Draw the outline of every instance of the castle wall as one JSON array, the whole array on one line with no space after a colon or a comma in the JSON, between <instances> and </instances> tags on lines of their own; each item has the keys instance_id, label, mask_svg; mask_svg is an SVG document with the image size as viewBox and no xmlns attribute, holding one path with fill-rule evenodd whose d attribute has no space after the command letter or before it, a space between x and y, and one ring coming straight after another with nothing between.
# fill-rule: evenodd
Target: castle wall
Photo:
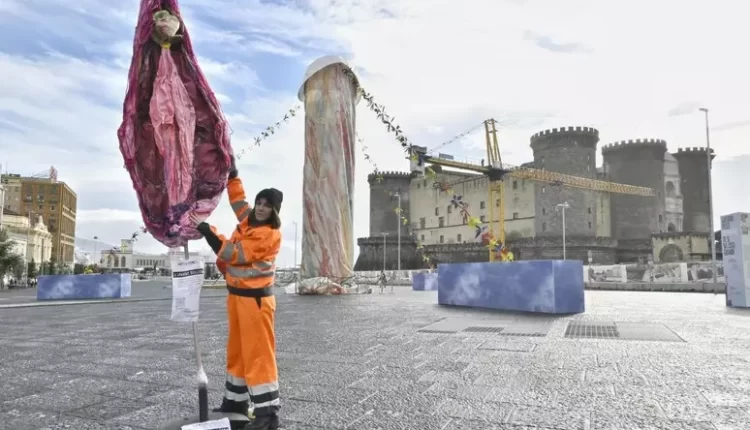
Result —
<instances>
[{"instance_id":1,"label":"castle wall","mask_svg":"<svg viewBox=\"0 0 750 430\"><path fill-rule=\"evenodd\" d=\"M681 190L681 180L679 172L679 166L675 157L666 152L665 157L664 175L665 183L665 216L666 232L679 232L683 231L683 198Z\"/></svg>"},{"instance_id":2,"label":"castle wall","mask_svg":"<svg viewBox=\"0 0 750 430\"><path fill-rule=\"evenodd\" d=\"M588 127L563 127L540 132L531 136L531 146L534 153L534 168L593 179L597 178L596 159L596 150L599 139L599 131ZM571 235L596 237L597 231L597 193L585 190L546 183L534 182L536 215L535 224L536 236L554 236L561 235L563 229L562 214L557 205L567 202L569 207L566 211L566 234Z\"/></svg>"},{"instance_id":3,"label":"castle wall","mask_svg":"<svg viewBox=\"0 0 750 430\"><path fill-rule=\"evenodd\" d=\"M615 143L602 147L605 172L609 181L620 183L651 188L655 190L655 196L641 196L614 194L610 195L613 235L617 240L648 239L653 233L666 232L664 191L665 187L664 174L664 158L667 148L666 141L655 139L639 139Z\"/></svg>"},{"instance_id":4,"label":"castle wall","mask_svg":"<svg viewBox=\"0 0 750 430\"><path fill-rule=\"evenodd\" d=\"M672 154L677 161L678 165L683 202L683 231L702 233L710 233L710 227L709 218L710 210L708 186L707 148L679 148L677 153ZM712 149L712 158L715 156Z\"/></svg>"},{"instance_id":5,"label":"castle wall","mask_svg":"<svg viewBox=\"0 0 750 430\"><path fill-rule=\"evenodd\" d=\"M374 174L367 175L370 186L370 237L378 237L385 233L392 236L397 236L400 224L402 236L407 236L411 234L409 225L403 226L396 212L398 205L398 199L395 194L400 192L401 200L402 215L410 220L410 196L409 189L411 181L411 174L402 172L381 172L380 175Z\"/></svg>"},{"instance_id":6,"label":"castle wall","mask_svg":"<svg viewBox=\"0 0 750 430\"><path fill-rule=\"evenodd\" d=\"M477 217L483 222L489 222L489 204L494 205L494 214L497 220L500 201L489 202L488 190L489 180L484 176L463 174L437 169L437 181L443 183L452 183L452 192L446 192L435 187L432 180L425 178L416 178L411 181L410 194L411 227L419 241L426 245L463 243L475 241L475 231L465 224L459 211L451 202L454 194L462 196L462 201L468 204L468 210L472 216ZM534 181L508 177L503 181L505 201L505 231L507 239L534 236Z\"/></svg>"}]
</instances>

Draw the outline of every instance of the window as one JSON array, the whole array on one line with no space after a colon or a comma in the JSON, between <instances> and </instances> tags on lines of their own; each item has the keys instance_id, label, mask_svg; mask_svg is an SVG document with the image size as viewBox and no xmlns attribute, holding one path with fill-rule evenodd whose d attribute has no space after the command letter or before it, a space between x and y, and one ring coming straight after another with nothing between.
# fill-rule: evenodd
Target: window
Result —
<instances>
[{"instance_id":1,"label":"window","mask_svg":"<svg viewBox=\"0 0 750 430\"><path fill-rule=\"evenodd\" d=\"M590 206L587 210L588 214L592 214L592 209Z\"/></svg>"},{"instance_id":2,"label":"window","mask_svg":"<svg viewBox=\"0 0 750 430\"><path fill-rule=\"evenodd\" d=\"M486 218L483 214L480 218L481 222L486 222Z\"/></svg>"},{"instance_id":3,"label":"window","mask_svg":"<svg viewBox=\"0 0 750 430\"><path fill-rule=\"evenodd\" d=\"M500 199L497 199L496 202L496 207L500 207Z\"/></svg>"},{"instance_id":4,"label":"window","mask_svg":"<svg viewBox=\"0 0 750 430\"><path fill-rule=\"evenodd\" d=\"M440 228L444 227L444 217L439 217L438 219L438 223Z\"/></svg>"},{"instance_id":5,"label":"window","mask_svg":"<svg viewBox=\"0 0 750 430\"><path fill-rule=\"evenodd\" d=\"M420 224L420 229L425 229L426 225L426 218L422 217L424 218L420 218L419 222Z\"/></svg>"},{"instance_id":6,"label":"window","mask_svg":"<svg viewBox=\"0 0 750 430\"><path fill-rule=\"evenodd\" d=\"M514 190L518 189L518 182L514 180L512 183L512 187Z\"/></svg>"},{"instance_id":7,"label":"window","mask_svg":"<svg viewBox=\"0 0 750 430\"><path fill-rule=\"evenodd\" d=\"M592 223L590 222L588 222L588 228L591 229L592 227Z\"/></svg>"},{"instance_id":8,"label":"window","mask_svg":"<svg viewBox=\"0 0 750 430\"><path fill-rule=\"evenodd\" d=\"M450 213L448 214L452 213L452 207L453 206L449 205L447 207L447 213Z\"/></svg>"},{"instance_id":9,"label":"window","mask_svg":"<svg viewBox=\"0 0 750 430\"><path fill-rule=\"evenodd\" d=\"M462 236L463 235L459 234L457 236L457 242L460 243L462 242Z\"/></svg>"},{"instance_id":10,"label":"window","mask_svg":"<svg viewBox=\"0 0 750 430\"><path fill-rule=\"evenodd\" d=\"M480 204L480 209L485 209L486 206L484 201L481 201Z\"/></svg>"},{"instance_id":11,"label":"window","mask_svg":"<svg viewBox=\"0 0 750 430\"><path fill-rule=\"evenodd\" d=\"M545 232L546 230L546 222L542 223L542 231Z\"/></svg>"},{"instance_id":12,"label":"window","mask_svg":"<svg viewBox=\"0 0 750 430\"><path fill-rule=\"evenodd\" d=\"M546 208L542 208L542 214L545 215L546 215Z\"/></svg>"},{"instance_id":13,"label":"window","mask_svg":"<svg viewBox=\"0 0 750 430\"><path fill-rule=\"evenodd\" d=\"M436 207L434 212L435 216L439 215L439 209L440 208Z\"/></svg>"},{"instance_id":14,"label":"window","mask_svg":"<svg viewBox=\"0 0 750 430\"><path fill-rule=\"evenodd\" d=\"M424 242L425 238L425 236L423 235L421 235L420 240L422 242Z\"/></svg>"},{"instance_id":15,"label":"window","mask_svg":"<svg viewBox=\"0 0 750 430\"><path fill-rule=\"evenodd\" d=\"M660 223L663 222L663 217L660 213L660 215L658 215L658 220Z\"/></svg>"},{"instance_id":16,"label":"window","mask_svg":"<svg viewBox=\"0 0 750 430\"><path fill-rule=\"evenodd\" d=\"M519 219L519 213L515 212L514 214L513 212L513 216L512 214L514 220L517 219Z\"/></svg>"},{"instance_id":17,"label":"window","mask_svg":"<svg viewBox=\"0 0 750 430\"><path fill-rule=\"evenodd\" d=\"M444 237L445 236L441 235L440 234L439 241L441 244L444 243Z\"/></svg>"}]
</instances>

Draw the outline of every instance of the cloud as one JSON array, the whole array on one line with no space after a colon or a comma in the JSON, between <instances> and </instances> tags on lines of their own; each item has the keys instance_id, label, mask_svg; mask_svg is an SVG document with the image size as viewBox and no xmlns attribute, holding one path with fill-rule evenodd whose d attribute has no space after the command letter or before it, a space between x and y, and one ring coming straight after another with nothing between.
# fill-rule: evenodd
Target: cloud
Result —
<instances>
[{"instance_id":1,"label":"cloud","mask_svg":"<svg viewBox=\"0 0 750 430\"><path fill-rule=\"evenodd\" d=\"M748 154L747 102L750 89L745 83L750 66L739 53L750 31L743 21L750 6L729 0L717 0L709 6L666 0L657 3L640 0L617 4L587 0L544 2L469 0L459 8L448 0L314 0L282 3L257 0L184 0L180 3L202 67L221 101L232 128L232 143L237 151L251 147L254 137L298 102L295 95L307 65L321 55L340 54L352 61L365 88L387 107L412 143L432 148L492 116L502 122L499 138L504 162L517 165L532 160L528 137L542 129L572 125L594 126L600 130L601 143L641 137L666 138L671 149L704 145L703 117L688 104L698 102L711 109L718 169L726 161ZM77 235L116 244L140 226L135 195L118 149L116 131L119 127L138 1L113 3L104 9L92 0L72 2L0 0L0 143L0 162L15 172L29 174L54 166L78 194L79 212ZM285 240L280 262L293 263L294 221L301 223L304 126L300 115L238 161L249 195L269 185L282 189L286 197L282 212ZM384 170L408 170L399 145L361 101L357 113L358 132L373 159ZM355 193L355 237L368 235L369 193L366 177L371 168L358 147ZM461 159L485 159L481 129L440 149ZM228 234L235 223L225 198L209 220ZM739 168L728 176L716 175L715 187L729 189L746 174ZM135 245L140 251L163 252L163 247L147 236ZM575 52L583 46L588 55L565 55L550 51ZM198 241L190 247L208 249Z\"/></svg>"},{"instance_id":2,"label":"cloud","mask_svg":"<svg viewBox=\"0 0 750 430\"><path fill-rule=\"evenodd\" d=\"M568 54L573 53L587 53L591 51L579 43L560 43L553 40L550 36L544 35L531 31L527 31L523 34L525 39L534 43L538 47L553 52L564 53Z\"/></svg>"}]
</instances>

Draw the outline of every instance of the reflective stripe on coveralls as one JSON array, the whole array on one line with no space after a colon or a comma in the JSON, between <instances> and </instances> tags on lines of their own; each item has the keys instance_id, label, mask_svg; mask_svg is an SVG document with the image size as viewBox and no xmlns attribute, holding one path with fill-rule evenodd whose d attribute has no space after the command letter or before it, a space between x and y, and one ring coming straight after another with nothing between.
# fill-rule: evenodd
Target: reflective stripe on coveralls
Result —
<instances>
[{"instance_id":1,"label":"reflective stripe on coveralls","mask_svg":"<svg viewBox=\"0 0 750 430\"><path fill-rule=\"evenodd\" d=\"M241 180L238 178L233 178L228 180L227 184L227 188L231 206L239 223L243 223L250 214L251 208L247 201L243 186Z\"/></svg>"}]
</instances>

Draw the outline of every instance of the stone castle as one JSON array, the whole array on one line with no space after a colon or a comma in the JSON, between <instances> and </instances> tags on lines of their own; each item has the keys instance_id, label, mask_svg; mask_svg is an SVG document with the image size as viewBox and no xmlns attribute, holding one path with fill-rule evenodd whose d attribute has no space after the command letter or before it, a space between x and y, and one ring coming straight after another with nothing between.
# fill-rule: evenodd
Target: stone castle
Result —
<instances>
[{"instance_id":1,"label":"stone castle","mask_svg":"<svg viewBox=\"0 0 750 430\"><path fill-rule=\"evenodd\" d=\"M683 243L709 242L709 212L707 156L705 148L682 148L670 155L665 140L641 139L618 142L602 146L603 166L595 166L600 131L589 127L564 127L538 132L529 138L534 160L522 166L587 178L652 188L656 195L648 197L592 191L507 176L503 182L506 243L519 259L562 259L562 215L557 205L568 202L565 217L567 258L587 261L590 255L594 264L610 264L623 262L668 261L676 255L704 259L707 246L698 246L699 250L673 248ZM374 174L367 176L370 187L370 237L357 239L361 251L354 270L381 270L385 253L387 270L396 269L399 219L395 212L400 194L402 212L410 224L401 226L401 269L425 268L425 263L417 253L417 242L422 243L431 263L488 261L488 250L477 241L474 231L464 224L458 212L450 206L451 195L439 189L434 181L415 173L397 172L381 172L382 181ZM500 201L488 202L488 178L482 175L443 170L433 165L440 183L450 183L455 194L462 195L472 215L485 220L489 216L488 205L500 206ZM654 251L657 237L662 251Z\"/></svg>"}]
</instances>

